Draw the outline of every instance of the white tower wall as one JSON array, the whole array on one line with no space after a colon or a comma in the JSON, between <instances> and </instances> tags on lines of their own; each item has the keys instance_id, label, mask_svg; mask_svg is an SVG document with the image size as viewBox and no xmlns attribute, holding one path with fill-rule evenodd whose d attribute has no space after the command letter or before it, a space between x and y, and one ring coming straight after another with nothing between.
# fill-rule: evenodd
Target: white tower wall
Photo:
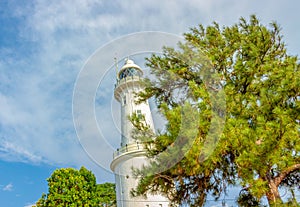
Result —
<instances>
[{"instance_id":1,"label":"white tower wall","mask_svg":"<svg viewBox=\"0 0 300 207\"><path fill-rule=\"evenodd\" d=\"M151 113L148 101L138 104L135 103L135 94L143 89L140 84L140 80L142 75L142 70L130 60L127 60L125 64L121 69L118 75L118 80L115 88L114 95L121 105L121 130L122 134L121 141L121 148L114 153L114 158L111 164L111 168L115 175L117 199L117 207L165 207L169 206L168 200L164 197L160 195L147 195L147 200L143 197L131 197L130 192L133 189L137 186L138 182L139 181L132 176L132 168L139 168L143 165L147 165L147 160L145 155L145 151L142 144L133 139L131 135L133 127L131 122L129 121L129 117L134 113L143 115L147 124L154 130L154 127Z\"/></svg>"},{"instance_id":2,"label":"white tower wall","mask_svg":"<svg viewBox=\"0 0 300 207\"><path fill-rule=\"evenodd\" d=\"M145 118L147 124L154 130L154 129L150 108L148 102L149 101L138 104L135 103L135 93L141 90L141 88L138 83L138 82L131 83L129 84L124 81L124 83L120 83L120 84L124 84L125 90L115 91L120 93L117 95L120 96L121 108L121 129L122 133L121 146L125 146L125 145L136 141L131 138L131 134L133 127L131 123L128 118L130 116L134 113L143 114ZM128 81L139 81L139 78L134 77L138 80L134 80L134 78L130 78L133 79Z\"/></svg>"}]
</instances>

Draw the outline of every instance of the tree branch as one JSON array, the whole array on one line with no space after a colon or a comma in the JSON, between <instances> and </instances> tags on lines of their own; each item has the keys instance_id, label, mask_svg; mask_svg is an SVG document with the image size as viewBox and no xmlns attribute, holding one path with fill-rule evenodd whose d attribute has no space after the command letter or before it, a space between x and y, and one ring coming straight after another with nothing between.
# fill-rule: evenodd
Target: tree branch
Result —
<instances>
[{"instance_id":1,"label":"tree branch","mask_svg":"<svg viewBox=\"0 0 300 207\"><path fill-rule=\"evenodd\" d=\"M286 176L290 173L298 169L300 169L300 163L296 163L298 164L295 164L289 167L285 170L281 172L278 176L276 176L274 180L276 185L276 186L280 186L279 185Z\"/></svg>"}]
</instances>

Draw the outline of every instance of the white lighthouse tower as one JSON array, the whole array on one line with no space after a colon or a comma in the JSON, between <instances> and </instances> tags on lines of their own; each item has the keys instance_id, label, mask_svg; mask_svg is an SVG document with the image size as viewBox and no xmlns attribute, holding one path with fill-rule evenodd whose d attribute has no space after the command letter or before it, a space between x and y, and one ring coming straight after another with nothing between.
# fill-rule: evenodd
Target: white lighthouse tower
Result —
<instances>
[{"instance_id":1,"label":"white lighthouse tower","mask_svg":"<svg viewBox=\"0 0 300 207\"><path fill-rule=\"evenodd\" d=\"M168 200L164 197L160 195L147 195L147 200L143 197L133 197L130 195L130 191L137 186L138 182L132 175L132 168L140 168L143 164L147 164L147 160L145 155L145 151L142 144L133 139L131 135L133 127L131 122L129 121L128 117L135 113L138 115L143 115L147 124L154 130L154 127L151 113L149 105L147 101L139 104L135 104L135 93L143 90L140 83L143 73L140 67L131 60L127 59L124 65L118 73L117 82L115 86L114 95L115 99L121 104L121 148L114 153L114 158L111 164L111 168L115 175L117 199L117 207L165 207L169 206Z\"/></svg>"}]
</instances>

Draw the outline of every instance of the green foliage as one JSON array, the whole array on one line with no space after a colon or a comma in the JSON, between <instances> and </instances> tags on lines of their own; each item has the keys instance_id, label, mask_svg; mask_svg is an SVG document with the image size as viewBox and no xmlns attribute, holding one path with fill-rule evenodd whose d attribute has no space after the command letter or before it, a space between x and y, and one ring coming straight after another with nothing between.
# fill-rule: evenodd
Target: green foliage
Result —
<instances>
[{"instance_id":1,"label":"green foliage","mask_svg":"<svg viewBox=\"0 0 300 207\"><path fill-rule=\"evenodd\" d=\"M42 196L36 204L36 207L40 207L77 206L85 206L90 207L95 206L115 206L116 201L115 194L114 184L108 183L96 185L96 179L93 173L85 168L81 166L80 171L72 168L64 168L55 170L51 176L47 179L48 183L49 191L47 194L43 194Z\"/></svg>"},{"instance_id":2,"label":"green foliage","mask_svg":"<svg viewBox=\"0 0 300 207\"><path fill-rule=\"evenodd\" d=\"M293 186L299 186L300 160L300 68L297 57L288 55L277 23L272 23L269 27L263 26L255 16L251 16L249 22L242 18L236 25L221 28L217 23L205 28L200 25L185 34L185 42L179 44L179 49L165 48L162 55L154 55L146 61L156 79L144 81L145 91L139 94L140 102L153 96L156 101L158 108L167 121L166 131L160 133L147 142L148 156L151 160L151 166L145 167L141 170L136 170L135 175L141 179L139 185L133 195L142 195L148 192L154 193L159 191L167 195L174 204L188 203L192 206L201 206L205 203L206 195L211 192L216 198L226 191L227 186L238 184L247 189L248 194L239 200L247 198L249 202L257 202L266 195L270 204L282 203L278 190L281 185L290 190ZM185 122L184 112L187 105L191 105L193 121ZM147 133L136 131L135 137L144 141ZM158 167L166 166L167 170L158 172ZM176 155L185 154L180 160L176 161ZM198 133L192 133L189 125L196 129ZM176 144L179 139L183 144Z\"/></svg>"},{"instance_id":3,"label":"green foliage","mask_svg":"<svg viewBox=\"0 0 300 207\"><path fill-rule=\"evenodd\" d=\"M116 205L116 199L115 184L111 183L104 183L102 184L98 184L97 186L96 195L99 200L98 203L99 201L100 206L109 207L117 206Z\"/></svg>"},{"instance_id":4,"label":"green foliage","mask_svg":"<svg viewBox=\"0 0 300 207\"><path fill-rule=\"evenodd\" d=\"M253 207L258 207L259 205L259 201L245 189L241 191L238 199L237 202L238 203L240 207L246 207L250 206Z\"/></svg>"}]
</instances>

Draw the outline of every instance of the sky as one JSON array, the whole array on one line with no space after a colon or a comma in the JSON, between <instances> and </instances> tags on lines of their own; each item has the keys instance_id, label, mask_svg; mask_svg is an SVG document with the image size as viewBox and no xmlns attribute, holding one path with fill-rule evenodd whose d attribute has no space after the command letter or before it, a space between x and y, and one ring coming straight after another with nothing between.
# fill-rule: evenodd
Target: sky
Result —
<instances>
[{"instance_id":1,"label":"sky","mask_svg":"<svg viewBox=\"0 0 300 207\"><path fill-rule=\"evenodd\" d=\"M232 25L242 17L248 18L255 13L264 25L276 21L280 26L290 55L300 54L300 22L300 1L290 0L213 0L209 1L201 0L180 1L154 0L111 1L97 0L33 0L29 1L9 0L0 0L0 198L1 206L12 207L27 207L35 203L47 189L47 179L55 169L66 167L79 168L83 165L96 175L98 183L114 182L114 177L109 168L113 152L118 148L120 140L119 107L113 96L115 74L113 65L115 56L122 65L127 46L129 55L143 67L143 54L133 55L137 48L146 50L144 55L149 55L151 50L146 48L154 46L137 38L141 34L154 34L165 40L159 43L173 44L172 40L176 40L191 28L199 24L208 25L215 21L222 25ZM88 117L77 119L80 112L85 113L85 109L94 115L93 120ZM92 92L88 103L83 99L85 90ZM84 75L92 67L94 77ZM81 131L84 126L94 126ZM132 42L135 37L139 45Z\"/></svg>"}]
</instances>

